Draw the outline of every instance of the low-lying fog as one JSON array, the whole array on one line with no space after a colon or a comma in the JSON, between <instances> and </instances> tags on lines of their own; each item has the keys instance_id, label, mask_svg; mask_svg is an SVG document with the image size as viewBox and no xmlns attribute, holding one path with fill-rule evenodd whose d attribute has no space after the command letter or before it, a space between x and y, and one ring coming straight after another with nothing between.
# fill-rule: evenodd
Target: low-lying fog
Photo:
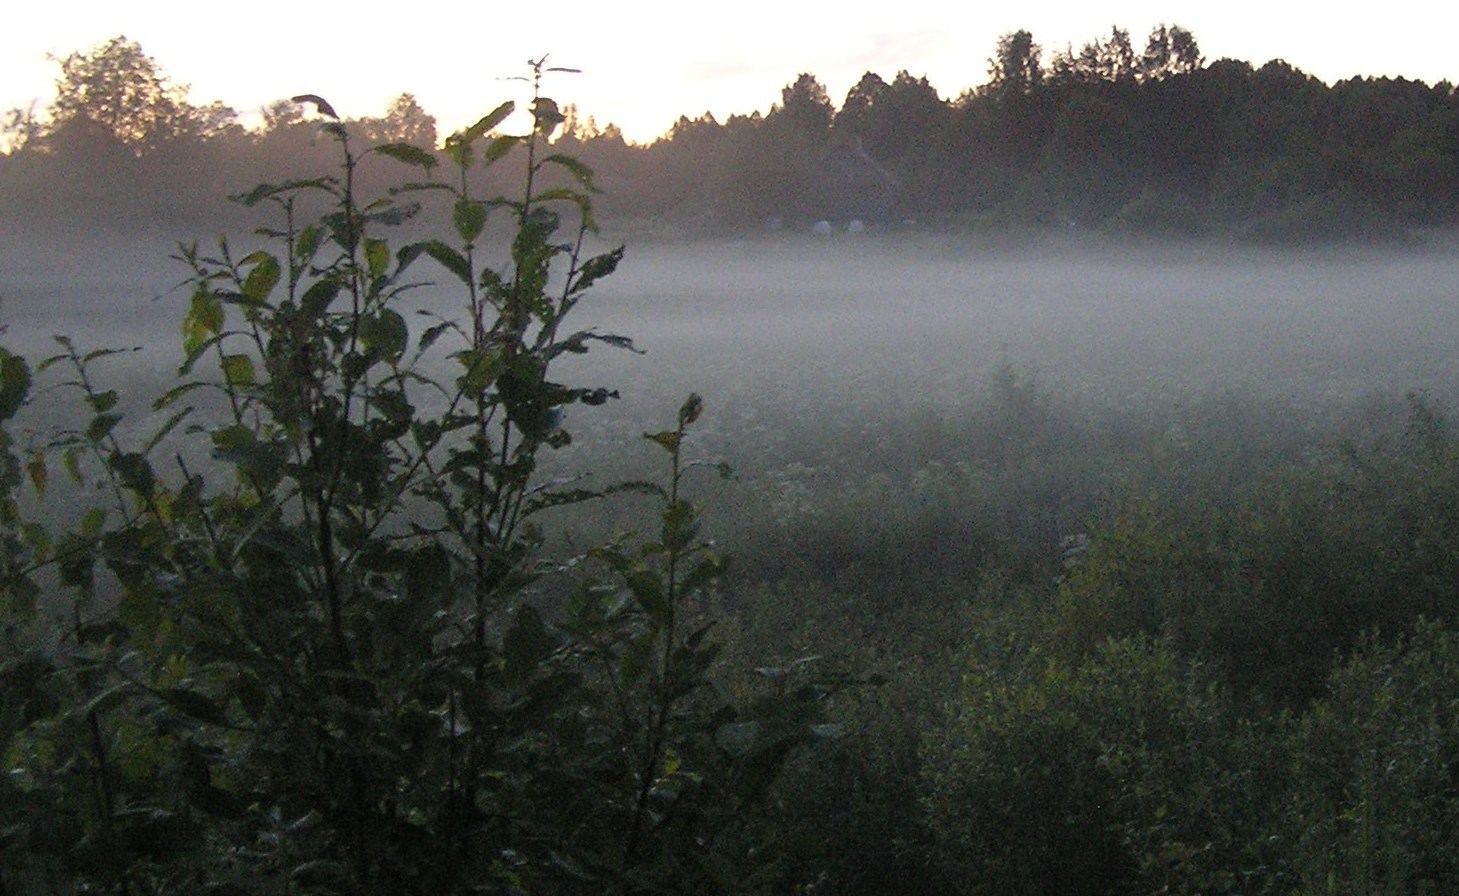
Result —
<instances>
[{"instance_id":1,"label":"low-lying fog","mask_svg":"<svg viewBox=\"0 0 1459 896\"><path fill-rule=\"evenodd\" d=\"M1447 400L1459 394L1459 255L1447 251L1386 248L1262 250L1191 244L1133 248L1110 242L1074 242L996 248L949 236L837 235L830 238L789 237L695 243L631 243L621 269L587 294L576 323L630 336L647 354L639 356L602 347L563 373L622 390L621 413L667 422L679 397L691 389L704 393L711 409L743 403L806 418L918 406L954 407L1002 361L1032 372L1054 392L1103 408L1183 400L1231 388L1300 405L1421 389ZM120 368L166 376L180 358L176 326L187 304L187 289L173 289L187 274L165 239L110 236L63 243L9 239L0 244L0 320L7 324L6 344L33 357L51 352L50 333L69 333L80 346L146 347ZM443 289L413 293L416 302L451 302ZM445 279L421 263L421 275Z\"/></svg>"},{"instance_id":2,"label":"low-lying fog","mask_svg":"<svg viewBox=\"0 0 1459 896\"><path fill-rule=\"evenodd\" d=\"M589 313L597 323L632 334L650 354L623 369L640 367L709 393L748 385L793 397L808 383L826 391L830 411L848 401L917 403L953 400L1001 360L1036 371L1055 391L1120 404L1137 397L1191 395L1229 387L1303 401L1425 388L1450 396L1459 386L1459 256L1387 250L1263 251L1193 246L1125 249L1116 244L991 250L959 248L954 240L886 241L848 237L833 242L745 243L632 248L620 275L605 283Z\"/></svg>"}]
</instances>

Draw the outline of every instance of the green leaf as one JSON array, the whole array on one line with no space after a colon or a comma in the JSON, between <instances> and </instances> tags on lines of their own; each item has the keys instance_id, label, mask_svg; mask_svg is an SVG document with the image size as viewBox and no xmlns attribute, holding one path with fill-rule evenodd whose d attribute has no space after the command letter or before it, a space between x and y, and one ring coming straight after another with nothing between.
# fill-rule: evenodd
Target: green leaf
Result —
<instances>
[{"instance_id":1,"label":"green leaf","mask_svg":"<svg viewBox=\"0 0 1459 896\"><path fill-rule=\"evenodd\" d=\"M224 357L221 366L227 384L234 387L243 386L251 386L256 382L253 364L249 356L241 354L232 354Z\"/></svg>"},{"instance_id":2,"label":"green leaf","mask_svg":"<svg viewBox=\"0 0 1459 896\"><path fill-rule=\"evenodd\" d=\"M613 251L596 256L590 259L579 268L574 277L569 291L574 294L579 293L589 288L598 280L613 273L624 257L624 247L620 246Z\"/></svg>"},{"instance_id":3,"label":"green leaf","mask_svg":"<svg viewBox=\"0 0 1459 896\"><path fill-rule=\"evenodd\" d=\"M399 142L385 144L375 147L374 151L407 164L422 168L429 173L438 163L436 157L428 151L408 143Z\"/></svg>"},{"instance_id":4,"label":"green leaf","mask_svg":"<svg viewBox=\"0 0 1459 896\"><path fill-rule=\"evenodd\" d=\"M31 384L31 375L29 367L23 358L13 354L4 348L0 348L0 421L9 420L24 403Z\"/></svg>"},{"instance_id":5,"label":"green leaf","mask_svg":"<svg viewBox=\"0 0 1459 896\"><path fill-rule=\"evenodd\" d=\"M94 417L88 425L85 434L88 441L99 442L108 435L122 418L122 414L112 413L102 413Z\"/></svg>"},{"instance_id":6,"label":"green leaf","mask_svg":"<svg viewBox=\"0 0 1459 896\"><path fill-rule=\"evenodd\" d=\"M529 605L521 605L515 612L515 621L503 638L503 658L505 662L504 672L508 682L518 685L524 684L532 678L539 665L559 647L559 641L545 625L537 611Z\"/></svg>"},{"instance_id":7,"label":"green leaf","mask_svg":"<svg viewBox=\"0 0 1459 896\"><path fill-rule=\"evenodd\" d=\"M677 453L679 449L682 438L681 433L673 431L663 431L656 433L644 433L643 437L660 445L671 453Z\"/></svg>"},{"instance_id":8,"label":"green leaf","mask_svg":"<svg viewBox=\"0 0 1459 896\"><path fill-rule=\"evenodd\" d=\"M453 219L455 227L458 234L465 243L473 243L484 229L487 218L487 207L485 203L474 199L462 198L456 202Z\"/></svg>"},{"instance_id":9,"label":"green leaf","mask_svg":"<svg viewBox=\"0 0 1459 896\"><path fill-rule=\"evenodd\" d=\"M143 497L150 498L154 493L156 479L150 464L144 456L138 453L117 453L110 456L108 460L109 465L116 473L123 486Z\"/></svg>"},{"instance_id":10,"label":"green leaf","mask_svg":"<svg viewBox=\"0 0 1459 896\"><path fill-rule=\"evenodd\" d=\"M213 294L201 288L193 293L188 314L184 318L182 329L184 340L184 350L190 355L200 350L210 337L220 333L225 323L225 311L223 303Z\"/></svg>"},{"instance_id":11,"label":"green leaf","mask_svg":"<svg viewBox=\"0 0 1459 896\"><path fill-rule=\"evenodd\" d=\"M682 428L696 422L702 412L703 406L702 398L697 393L691 393L685 400L678 413L678 424Z\"/></svg>"},{"instance_id":12,"label":"green leaf","mask_svg":"<svg viewBox=\"0 0 1459 896\"><path fill-rule=\"evenodd\" d=\"M404 392L389 390L379 390L370 395L369 399L370 405L381 413L382 417L394 424L409 424L414 413L414 409Z\"/></svg>"},{"instance_id":13,"label":"green leaf","mask_svg":"<svg viewBox=\"0 0 1459 896\"><path fill-rule=\"evenodd\" d=\"M737 758L747 755L753 748L759 735L760 723L756 721L732 722L719 726L714 735L716 745L727 754Z\"/></svg>"},{"instance_id":14,"label":"green leaf","mask_svg":"<svg viewBox=\"0 0 1459 896\"><path fill-rule=\"evenodd\" d=\"M105 523L106 515L105 509L97 507L92 507L83 514L77 530L84 536L94 536L100 532Z\"/></svg>"},{"instance_id":15,"label":"green leaf","mask_svg":"<svg viewBox=\"0 0 1459 896\"><path fill-rule=\"evenodd\" d=\"M519 143L523 142L523 138L517 136L505 135L496 138L487 146L483 154L483 166L489 166L508 155Z\"/></svg>"},{"instance_id":16,"label":"green leaf","mask_svg":"<svg viewBox=\"0 0 1459 896\"><path fill-rule=\"evenodd\" d=\"M396 252L397 277L424 252L423 244L411 243L403 246Z\"/></svg>"},{"instance_id":17,"label":"green leaf","mask_svg":"<svg viewBox=\"0 0 1459 896\"><path fill-rule=\"evenodd\" d=\"M408 328L402 316L392 309L386 309L377 314L366 318L362 323L360 334L362 342L367 352L373 357L385 359L393 363L403 355L408 343Z\"/></svg>"},{"instance_id":18,"label":"green leaf","mask_svg":"<svg viewBox=\"0 0 1459 896\"><path fill-rule=\"evenodd\" d=\"M44 497L48 482L48 466L46 462L44 453L40 451L34 451L26 465L27 473L38 496Z\"/></svg>"},{"instance_id":19,"label":"green leaf","mask_svg":"<svg viewBox=\"0 0 1459 896\"><path fill-rule=\"evenodd\" d=\"M656 634L651 630L646 630L631 641L623 650L619 665L619 674L625 683L632 684L640 680L648 670L653 661L653 648Z\"/></svg>"},{"instance_id":20,"label":"green leaf","mask_svg":"<svg viewBox=\"0 0 1459 896\"><path fill-rule=\"evenodd\" d=\"M681 499L664 510L662 519L661 536L662 544L671 551L681 552L690 547L698 536L700 527L694 515L692 507L688 502Z\"/></svg>"},{"instance_id":21,"label":"green leaf","mask_svg":"<svg viewBox=\"0 0 1459 896\"><path fill-rule=\"evenodd\" d=\"M291 101L296 103L305 104L311 104L315 106L317 113L338 121L339 116L335 111L330 103L318 95L314 94L300 94L292 97Z\"/></svg>"},{"instance_id":22,"label":"green leaf","mask_svg":"<svg viewBox=\"0 0 1459 896\"><path fill-rule=\"evenodd\" d=\"M130 353L140 351L141 347L135 347L131 349L109 348L94 349L88 352L81 359L83 366L95 360L106 357Z\"/></svg>"},{"instance_id":23,"label":"green leaf","mask_svg":"<svg viewBox=\"0 0 1459 896\"><path fill-rule=\"evenodd\" d=\"M118 399L118 394L116 390L110 390L93 394L88 397L88 402L96 413L103 413L111 410L116 406Z\"/></svg>"},{"instance_id":24,"label":"green leaf","mask_svg":"<svg viewBox=\"0 0 1459 896\"><path fill-rule=\"evenodd\" d=\"M566 170L586 189L591 192L599 192L593 182L594 174L590 167L574 157L562 154L553 154L543 159L543 164L555 165Z\"/></svg>"},{"instance_id":25,"label":"green leaf","mask_svg":"<svg viewBox=\"0 0 1459 896\"><path fill-rule=\"evenodd\" d=\"M206 385L199 381L189 381L169 389L154 401L152 406L153 410L160 410L173 404L181 397L197 389L201 388Z\"/></svg>"},{"instance_id":26,"label":"green leaf","mask_svg":"<svg viewBox=\"0 0 1459 896\"><path fill-rule=\"evenodd\" d=\"M469 127L452 135L452 141L462 144L470 144L504 121L515 109L515 102L508 101L503 103Z\"/></svg>"},{"instance_id":27,"label":"green leaf","mask_svg":"<svg viewBox=\"0 0 1459 896\"><path fill-rule=\"evenodd\" d=\"M172 414L164 424L148 441L143 449L144 453L149 452L159 444L192 412L193 408L189 406Z\"/></svg>"},{"instance_id":28,"label":"green leaf","mask_svg":"<svg viewBox=\"0 0 1459 896\"><path fill-rule=\"evenodd\" d=\"M672 609L669 603L662 583L658 576L648 569L639 568L630 571L624 576L625 582L641 608L659 625L667 625L672 615Z\"/></svg>"},{"instance_id":29,"label":"green leaf","mask_svg":"<svg viewBox=\"0 0 1459 896\"><path fill-rule=\"evenodd\" d=\"M462 142L454 136L447 138L443 146L444 151L453 164L462 169L468 168L474 159L470 144Z\"/></svg>"},{"instance_id":30,"label":"green leaf","mask_svg":"<svg viewBox=\"0 0 1459 896\"><path fill-rule=\"evenodd\" d=\"M591 198L586 194L570 188L560 187L544 190L536 194L534 198L537 202L562 201L567 201L586 209L591 205Z\"/></svg>"},{"instance_id":31,"label":"green leaf","mask_svg":"<svg viewBox=\"0 0 1459 896\"><path fill-rule=\"evenodd\" d=\"M324 237L324 230L316 225L311 224L300 230L294 245L294 255L299 261L304 262L312 258L317 251Z\"/></svg>"},{"instance_id":32,"label":"green leaf","mask_svg":"<svg viewBox=\"0 0 1459 896\"><path fill-rule=\"evenodd\" d=\"M300 300L300 311L306 318L313 319L322 316L342 289L342 284L335 278L325 278L315 282L305 291Z\"/></svg>"},{"instance_id":33,"label":"green leaf","mask_svg":"<svg viewBox=\"0 0 1459 896\"><path fill-rule=\"evenodd\" d=\"M235 424L215 431L210 435L214 447L213 454L216 458L233 463L246 470L275 474L286 455L282 446L270 441L261 441L251 428L243 425Z\"/></svg>"},{"instance_id":34,"label":"green leaf","mask_svg":"<svg viewBox=\"0 0 1459 896\"><path fill-rule=\"evenodd\" d=\"M212 699L198 692L182 688L172 688L159 691L158 696L171 707L191 718L208 723L220 725L226 722L226 715L220 706Z\"/></svg>"},{"instance_id":35,"label":"green leaf","mask_svg":"<svg viewBox=\"0 0 1459 896\"><path fill-rule=\"evenodd\" d=\"M561 111L557 103L551 98L539 96L532 101L532 113L536 129L543 135L549 135L565 120L565 116Z\"/></svg>"},{"instance_id":36,"label":"green leaf","mask_svg":"<svg viewBox=\"0 0 1459 896\"><path fill-rule=\"evenodd\" d=\"M470 284L472 279L470 266L465 257L448 245L438 240L430 240L422 244L423 250L435 260L452 273L465 284Z\"/></svg>"},{"instance_id":37,"label":"green leaf","mask_svg":"<svg viewBox=\"0 0 1459 896\"><path fill-rule=\"evenodd\" d=\"M379 239L366 239L364 246L367 269L372 277L382 277L388 269L391 256L390 249L387 241Z\"/></svg>"},{"instance_id":38,"label":"green leaf","mask_svg":"<svg viewBox=\"0 0 1459 896\"><path fill-rule=\"evenodd\" d=\"M452 328L452 323L446 322L432 326L423 331L418 341L417 352L422 354L429 349L439 338L443 334Z\"/></svg>"},{"instance_id":39,"label":"green leaf","mask_svg":"<svg viewBox=\"0 0 1459 896\"><path fill-rule=\"evenodd\" d=\"M73 447L64 451L62 456L63 466L74 483L79 485L83 483L83 477L80 469L79 460L79 450Z\"/></svg>"},{"instance_id":40,"label":"green leaf","mask_svg":"<svg viewBox=\"0 0 1459 896\"><path fill-rule=\"evenodd\" d=\"M700 561L689 573L680 580L679 585L682 592L687 594L708 584L723 575L729 564L726 558L716 553L712 553Z\"/></svg>"},{"instance_id":41,"label":"green leaf","mask_svg":"<svg viewBox=\"0 0 1459 896\"><path fill-rule=\"evenodd\" d=\"M34 617L39 601L41 588L25 576L15 576L8 579L8 591L0 591L0 617L8 617L13 619L28 620Z\"/></svg>"},{"instance_id":42,"label":"green leaf","mask_svg":"<svg viewBox=\"0 0 1459 896\"><path fill-rule=\"evenodd\" d=\"M123 681L112 685L98 693L85 703L78 707L80 714L85 715L97 714L102 715L123 704L136 695L137 689L135 685L127 681Z\"/></svg>"},{"instance_id":43,"label":"green leaf","mask_svg":"<svg viewBox=\"0 0 1459 896\"><path fill-rule=\"evenodd\" d=\"M281 278L280 264L274 256L263 253L255 253L244 261L253 260L254 265L245 278L241 291L245 298L256 303L264 303ZM218 323L218 328L221 328L221 319Z\"/></svg>"},{"instance_id":44,"label":"green leaf","mask_svg":"<svg viewBox=\"0 0 1459 896\"><path fill-rule=\"evenodd\" d=\"M406 596L409 600L430 604L443 603L450 593L450 558L445 548L435 542L431 542L412 552L406 562L404 579Z\"/></svg>"},{"instance_id":45,"label":"green leaf","mask_svg":"<svg viewBox=\"0 0 1459 896\"><path fill-rule=\"evenodd\" d=\"M588 352L587 342L600 342L639 354L645 353L637 349L630 338L611 334L600 334L593 331L579 331L561 339L547 350L550 358L566 352L580 354Z\"/></svg>"}]
</instances>

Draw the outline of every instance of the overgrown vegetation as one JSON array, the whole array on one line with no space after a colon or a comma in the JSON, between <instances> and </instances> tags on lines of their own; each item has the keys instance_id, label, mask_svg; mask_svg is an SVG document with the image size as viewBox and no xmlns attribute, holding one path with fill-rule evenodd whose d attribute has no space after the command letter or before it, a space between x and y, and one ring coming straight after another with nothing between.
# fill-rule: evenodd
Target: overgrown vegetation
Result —
<instances>
[{"instance_id":1,"label":"overgrown vegetation","mask_svg":"<svg viewBox=\"0 0 1459 896\"><path fill-rule=\"evenodd\" d=\"M1449 716L1459 679L1445 670L1456 596L1448 534L1459 520L1447 495L1459 471L1459 443L1432 399L1413 395L1390 422L1369 419L1356 439L1327 428L1297 438L1295 420L1255 402L1187 431L1178 452L1169 450L1175 411L1113 437L1118 410L1093 425L1049 396L1048 415L1004 418L1012 433L1044 434L1007 461L983 445L990 417L965 420L951 428L889 414L905 444L950 446L917 459L861 458L854 464L873 474L827 473L825 491L802 496L802 523L737 552L767 559L772 582L734 580L745 640L760 649L854 657L886 674L887 685L851 698L852 732L829 761L791 767L785 793L791 817L827 837L824 892L1026 893L1437 892L1446 888L1448 852L1427 833L1453 825ZM995 409L1007 371L994 377L983 406ZM737 518L731 531L758 531L754 519ZM1230 443L1247 446L1243 457L1225 456Z\"/></svg>"},{"instance_id":2,"label":"overgrown vegetation","mask_svg":"<svg viewBox=\"0 0 1459 896\"><path fill-rule=\"evenodd\" d=\"M105 380L111 355L69 343L36 363L0 350L0 892L232 893L621 892L1369 894L1454 890L1459 677L1453 613L1459 585L1459 446L1441 398L1418 394L1377 408L1286 406L1219 392L1185 407L1088 407L1005 359L967 401L870 409L844 394L835 415L739 407L756 426L705 434L698 397L643 442L668 468L647 480L579 423L615 401L612 388L561 382L570 355L634 347L625 336L577 327L579 304L617 267L623 250L593 251L597 175L562 147L563 111L534 92L526 135L503 133L509 105L446 140L440 153L398 139L366 144L316 96L339 174L274 182L240 198L272 214L262 249L181 247L190 276L179 379L145 412ZM458 306L409 317L414 286L435 277ZM32 431L46 407L73 398L81 413L58 433ZM733 459L738 480L695 479L719 453ZM640 532L581 537L641 512ZM513 190L482 195L483 170ZM852 669L880 684L847 690Z\"/></svg>"},{"instance_id":3,"label":"overgrown vegetation","mask_svg":"<svg viewBox=\"0 0 1459 896\"><path fill-rule=\"evenodd\" d=\"M260 186L240 200L273 207L280 223L263 231L273 249L180 249L192 275L179 382L154 402L162 421L136 445L127 440L118 392L101 385L106 352L72 346L36 365L4 353L2 419L15 420L38 376L65 378L44 388L77 396L88 413L82 424L31 447L6 436L0 728L0 890L7 892L222 893L741 892L775 880L775 830L761 824L756 806L794 747L827 733L819 714L836 681L813 663L733 701L715 684L712 621L695 608L725 562L699 535L688 440L703 404L691 395L671 429L646 435L669 459L667 479L588 489L582 481L547 481L538 471L541 456L570 443L567 414L612 400L611 389L560 384L551 374L560 357L602 345L631 350L627 337L568 327L574 308L623 253L585 254L584 237L594 228L592 171L545 145L564 115L535 88L549 67L536 63L528 135L498 133L514 106L505 104L444 144L451 179L410 182L391 196L363 199L356 174L364 165L404 163L433 175L438 157L404 142L359 149L323 98L311 97L342 160L338 175ZM657 502L657 526L566 557L543 554L544 521L556 509L624 491L641 491ZM453 284L461 306L415 327L398 310L428 258ZM479 199L468 188L467 169L500 162L514 148L525 161L516 195ZM87 504L73 527L59 532L26 514L22 478L45 501L73 488ZM417 214L447 218L452 236L392 246L384 228ZM490 217L506 217L509 240L499 267L481 261ZM541 185L551 169L569 174L573 187Z\"/></svg>"}]
</instances>

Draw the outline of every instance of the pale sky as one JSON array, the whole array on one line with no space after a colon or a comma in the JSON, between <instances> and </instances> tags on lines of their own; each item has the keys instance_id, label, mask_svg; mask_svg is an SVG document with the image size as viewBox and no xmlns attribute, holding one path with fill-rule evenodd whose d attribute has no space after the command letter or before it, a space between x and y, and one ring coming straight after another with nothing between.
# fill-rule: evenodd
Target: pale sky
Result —
<instances>
[{"instance_id":1,"label":"pale sky","mask_svg":"<svg viewBox=\"0 0 1459 896\"><path fill-rule=\"evenodd\" d=\"M672 0L571 0L442 4L460 10L441 16L428 4L263 0L212 5L172 0L70 0L54 6L27 3L7 11L0 39L0 111L50 101L58 68L46 56L87 50L119 33L138 42L174 81L190 85L193 103L221 101L248 115L275 99L308 92L325 96L347 118L381 114L392 97L410 91L437 120L443 134L467 125L505 99L521 98L521 85L503 79L526 72L525 60L550 53L550 63L582 69L582 74L557 76L545 92L603 124L617 123L630 139L648 141L664 132L682 114L712 113L719 117L767 109L800 71L818 75L837 106L864 71L876 71L889 81L901 68L928 79L945 98L982 83L999 35L1027 28L1047 52L1108 35L1111 24L1126 28L1137 51L1154 25L1178 24L1193 32L1208 62L1225 56L1259 64L1277 57L1329 83L1358 74L1459 82L1455 37L1459 32L1459 4L1422 0L1394 0L1381 4L1297 4L1283 0L1044 2L1009 11L963 0L908 0L887 4L746 0L715 6Z\"/></svg>"}]
</instances>

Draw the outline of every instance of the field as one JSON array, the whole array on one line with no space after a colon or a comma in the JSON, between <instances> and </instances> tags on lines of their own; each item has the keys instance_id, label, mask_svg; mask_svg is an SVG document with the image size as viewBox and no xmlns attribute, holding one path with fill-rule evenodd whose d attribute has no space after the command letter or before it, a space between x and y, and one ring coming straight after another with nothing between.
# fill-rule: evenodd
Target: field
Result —
<instances>
[{"instance_id":1,"label":"field","mask_svg":"<svg viewBox=\"0 0 1459 896\"><path fill-rule=\"evenodd\" d=\"M1346 843L1335 809L1305 802L1324 787L1372 782L1334 758L1325 766L1301 759L1338 724L1321 701L1348 698L1357 717L1376 706L1354 670L1347 685L1327 677L1360 642L1372 668L1408 661L1382 652L1420 615L1447 618L1456 577L1455 449L1444 413L1459 395L1459 269L1454 252L1436 244L1262 250L1209 243L1123 243L1072 235L995 242L950 234L905 232L631 243L621 269L590 292L575 323L631 337L641 354L601 347L552 368L562 381L617 388L621 400L572 410L573 445L553 455L550 476L591 471L595 485L655 474L656 452L640 433L664 429L689 391L706 399L686 453L735 471L690 479L708 534L734 559L705 609L719 616L724 687L740 691L749 672L812 662L886 680L837 704L851 737L789 768L776 824L821 840L822 852L790 873L822 881L817 892L884 893L916 874L925 892L969 891L1013 880L1062 893L1082 874L1176 892L1221 892L1233 867L1284 892L1339 874L1327 852L1365 862L1421 826L1419 810L1399 805L1384 843ZM148 399L174 380L186 294L166 237L138 234L0 240L0 307L7 345L34 358L51 352L50 333L68 333L80 347L133 348L96 368L132 412L123 433L148 431ZM591 545L648 520L646 506L624 496L555 516L549 550ZM37 432L74 418L73 394L43 387L18 423ZM1364 743L1377 750L1412 751L1417 766L1448 754L1447 733L1381 746L1386 721ZM1439 663L1455 651L1446 633L1419 628L1420 660ZM1446 699L1450 670L1427 674L1413 711ZM411 305L443 315L440 290L427 286L407 294ZM1448 880L1449 869L1410 871L1400 861L1391 879ZM1440 837L1413 865L1453 859ZM1404 779L1393 792L1427 800L1425 781ZM1024 754L1045 756L1034 774L1020 764Z\"/></svg>"},{"instance_id":2,"label":"field","mask_svg":"<svg viewBox=\"0 0 1459 896\"><path fill-rule=\"evenodd\" d=\"M1444 405L1459 394L1459 267L1446 247L1355 246L1273 250L1204 243L1123 243L1094 238L1048 237L1006 241L932 233L872 233L817 238L787 234L710 242L647 241L631 245L619 272L599 285L580 311L579 324L631 337L643 354L603 348L561 366L564 378L618 389L623 399L569 421L579 444L562 461L568 472L584 450L595 465L629 477L647 456L636 452L639 432L658 427L689 391L702 393L709 409L695 449L736 469L738 481L715 488L713 505L737 527L758 530L845 523L844 512L899 505L908 519L933 495L957 503L960 483L1018 432L1077 443L1054 448L1104 467L1085 492L1131 473L1158 482L1172 470L1128 468L1153 457L1109 457L1111 439L1190 451L1193 437L1228 441L1227 452L1306 451L1344 435L1412 391L1425 392ZM0 251L0 309L11 346L35 358L54 351L49 335L67 333L81 348L140 348L108 360L102 371L137 408L171 381L181 353L178 325L189 297L172 239L162 234L98 234L48 240L12 235ZM410 303L440 313L439 292L429 287L409 294ZM1062 510L1057 526L1078 533L1090 523ZM1059 498L1087 509L1092 494Z\"/></svg>"}]
</instances>

